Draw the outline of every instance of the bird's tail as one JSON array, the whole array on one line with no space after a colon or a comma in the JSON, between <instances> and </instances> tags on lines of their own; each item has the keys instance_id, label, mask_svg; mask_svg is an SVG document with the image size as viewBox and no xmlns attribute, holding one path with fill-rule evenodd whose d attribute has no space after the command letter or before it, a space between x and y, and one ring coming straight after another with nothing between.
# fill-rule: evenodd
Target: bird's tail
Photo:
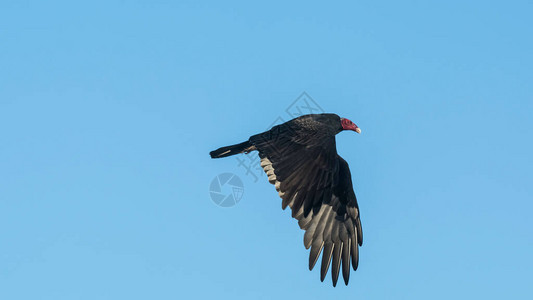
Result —
<instances>
[{"instance_id":1,"label":"bird's tail","mask_svg":"<svg viewBox=\"0 0 533 300\"><path fill-rule=\"evenodd\" d=\"M229 156L245 152L245 151L249 151L253 150L251 148L252 144L248 143L250 142L248 141L242 143L219 148L219 149L210 152L211 159L212 158L220 158Z\"/></svg>"}]
</instances>

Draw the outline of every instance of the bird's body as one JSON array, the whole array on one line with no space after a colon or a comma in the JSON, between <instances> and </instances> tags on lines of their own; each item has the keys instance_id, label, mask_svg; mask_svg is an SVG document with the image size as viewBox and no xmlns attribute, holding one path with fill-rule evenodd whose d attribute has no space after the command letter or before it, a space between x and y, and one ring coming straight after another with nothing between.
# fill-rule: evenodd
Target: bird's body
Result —
<instances>
[{"instance_id":1,"label":"bird's body","mask_svg":"<svg viewBox=\"0 0 533 300\"><path fill-rule=\"evenodd\" d=\"M261 161L261 166L268 176L269 182L274 184L282 200L282 208L290 207L294 218L298 220L300 228L305 230L304 241L305 248L311 248L308 267L312 270L322 251L321 278L323 282L331 261L333 286L336 285L341 265L344 281L348 283L350 272L350 263L355 271L358 265L358 246L362 245L363 238L358 205L352 185L350 170L346 161L339 156L336 150L335 135L343 130L361 131L357 126L347 119L341 118L335 114L313 114L302 116L276 126L267 131L250 137L248 141L235 145L220 148L210 153L212 159L257 150Z\"/></svg>"}]
</instances>

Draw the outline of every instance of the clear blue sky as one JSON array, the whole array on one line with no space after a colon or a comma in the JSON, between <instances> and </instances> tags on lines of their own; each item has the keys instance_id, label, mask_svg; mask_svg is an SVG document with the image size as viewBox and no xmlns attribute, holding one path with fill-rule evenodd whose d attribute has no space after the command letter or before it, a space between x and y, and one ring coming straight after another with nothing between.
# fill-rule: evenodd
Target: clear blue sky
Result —
<instances>
[{"instance_id":1,"label":"clear blue sky","mask_svg":"<svg viewBox=\"0 0 533 300\"><path fill-rule=\"evenodd\" d=\"M271 1L259 3L218 1L91 1L83 4L66 1L0 1L0 299L282 299L344 297L348 299L532 299L533 201L533 82L532 1L352 1L328 3ZM364 134L342 133L337 138L338 152L349 162L360 206L365 237L358 271L351 274L350 285L332 288L330 276L321 284L318 270L308 272L302 232L264 177L256 183L233 158L210 160L208 151L243 140L267 128L304 90L326 110L351 119L362 128ZM209 197L210 180L222 172L233 172L242 179L245 191L241 202L231 208L218 208Z\"/></svg>"}]
</instances>

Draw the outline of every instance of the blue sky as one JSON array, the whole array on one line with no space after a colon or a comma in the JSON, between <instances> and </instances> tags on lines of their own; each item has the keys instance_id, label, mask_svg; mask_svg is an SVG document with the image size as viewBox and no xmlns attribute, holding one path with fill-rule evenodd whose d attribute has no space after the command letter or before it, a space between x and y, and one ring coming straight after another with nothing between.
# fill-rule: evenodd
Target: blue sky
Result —
<instances>
[{"instance_id":1,"label":"blue sky","mask_svg":"<svg viewBox=\"0 0 533 300\"><path fill-rule=\"evenodd\" d=\"M533 232L531 223L533 168L532 20L531 1L372 1L320 3L271 1L258 4L243 2L155 1L93 1L82 4L69 1L1 1L0 10L0 299L176 299L195 298L248 299L347 297L361 299L532 299ZM233 158L210 160L208 151L247 139L251 135L265 130L305 90L323 109L351 119L362 128L364 134L342 133L337 136L338 152L349 162L361 211L365 241L360 251L360 268L351 274L350 285L332 288L330 276L321 284L318 270L308 271L302 232L264 177L256 182ZM218 208L210 199L209 186L215 175L232 172L243 180L244 196L235 207Z\"/></svg>"}]
</instances>

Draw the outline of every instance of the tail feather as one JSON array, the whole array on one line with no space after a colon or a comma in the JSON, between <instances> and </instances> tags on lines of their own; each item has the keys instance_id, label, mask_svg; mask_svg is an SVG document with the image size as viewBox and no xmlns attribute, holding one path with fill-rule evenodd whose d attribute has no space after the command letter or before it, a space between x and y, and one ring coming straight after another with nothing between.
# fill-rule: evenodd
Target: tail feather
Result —
<instances>
[{"instance_id":1,"label":"tail feather","mask_svg":"<svg viewBox=\"0 0 533 300\"><path fill-rule=\"evenodd\" d=\"M211 158L220 158L229 156L241 153L243 152L252 146L248 141L242 143L219 148L219 149L210 152L210 153Z\"/></svg>"}]
</instances>

